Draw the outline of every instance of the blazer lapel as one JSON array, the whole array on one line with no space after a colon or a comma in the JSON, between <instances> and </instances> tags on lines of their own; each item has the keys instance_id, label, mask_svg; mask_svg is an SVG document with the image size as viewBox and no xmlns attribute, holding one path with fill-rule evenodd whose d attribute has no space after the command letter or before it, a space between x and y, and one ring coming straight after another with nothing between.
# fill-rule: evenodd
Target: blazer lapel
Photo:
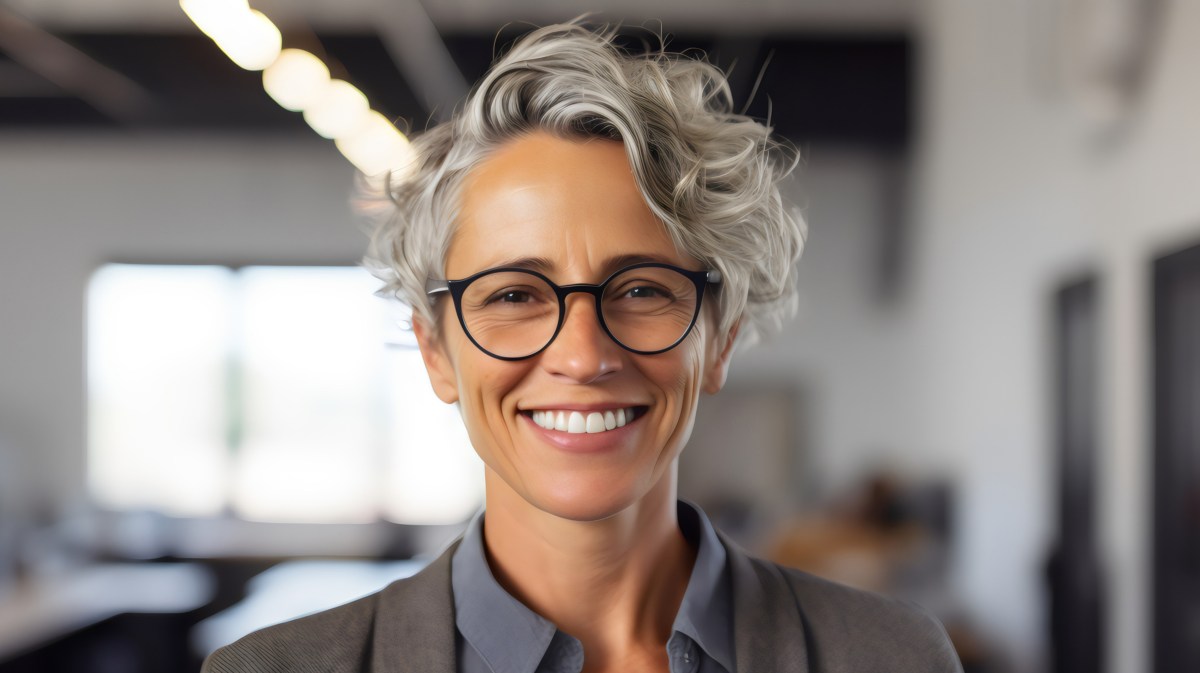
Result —
<instances>
[{"instance_id":1,"label":"blazer lapel","mask_svg":"<svg viewBox=\"0 0 1200 673\"><path fill-rule=\"evenodd\" d=\"M435 560L420 572L410 578L393 583L383 590L376 616L370 673L456 673L456 630L450 570L452 556L460 540L456 540Z\"/></svg>"},{"instance_id":2,"label":"blazer lapel","mask_svg":"<svg viewBox=\"0 0 1200 673\"><path fill-rule=\"evenodd\" d=\"M781 673L809 673L807 635L793 591L775 565L753 558L718 530L718 537L726 549L730 569L733 598L733 623L735 646L735 666L738 671L769 671Z\"/></svg>"}]
</instances>

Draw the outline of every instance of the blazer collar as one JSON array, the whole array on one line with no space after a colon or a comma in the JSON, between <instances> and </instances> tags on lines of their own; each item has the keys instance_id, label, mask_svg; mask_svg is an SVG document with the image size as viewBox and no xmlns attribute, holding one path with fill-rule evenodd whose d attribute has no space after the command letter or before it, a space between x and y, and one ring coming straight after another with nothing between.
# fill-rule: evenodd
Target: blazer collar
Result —
<instances>
[{"instance_id":1,"label":"blazer collar","mask_svg":"<svg viewBox=\"0 0 1200 673\"><path fill-rule=\"evenodd\" d=\"M374 645L371 657L370 673L456 673L456 632L451 575L451 558L460 541L456 540L435 560L413 577L393 583L383 590L374 626ZM781 673L810 673L807 635L793 590L776 565L753 558L718 530L717 535L726 550L731 575L734 617L733 621L736 669L740 671L773 671Z\"/></svg>"},{"instance_id":2,"label":"blazer collar","mask_svg":"<svg viewBox=\"0 0 1200 673\"><path fill-rule=\"evenodd\" d=\"M452 556L462 538L454 540L439 557L411 578L394 582L383 590L375 619L370 673L400 673L410 671L424 673L456 673L456 631L450 569Z\"/></svg>"},{"instance_id":3,"label":"blazer collar","mask_svg":"<svg viewBox=\"0 0 1200 673\"><path fill-rule=\"evenodd\" d=\"M735 666L738 671L772 671L782 673L809 673L808 637L800 612L798 603L790 584L784 577L778 566L752 557L718 530L717 535L726 549L731 574L734 611Z\"/></svg>"}]
</instances>

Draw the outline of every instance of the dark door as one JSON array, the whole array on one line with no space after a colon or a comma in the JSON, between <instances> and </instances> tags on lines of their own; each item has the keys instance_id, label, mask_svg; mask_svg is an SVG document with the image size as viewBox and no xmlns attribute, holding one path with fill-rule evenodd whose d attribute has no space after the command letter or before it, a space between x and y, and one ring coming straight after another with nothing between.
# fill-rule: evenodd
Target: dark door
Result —
<instances>
[{"instance_id":1,"label":"dark door","mask_svg":"<svg viewBox=\"0 0 1200 673\"><path fill-rule=\"evenodd\" d=\"M1098 346L1097 281L1090 277L1064 286L1055 295L1055 418L1056 425L1058 540L1048 562L1051 641L1054 673L1100 673L1103 669L1103 632L1101 578L1096 539L1096 505L1098 394Z\"/></svg>"},{"instance_id":2,"label":"dark door","mask_svg":"<svg viewBox=\"0 0 1200 673\"><path fill-rule=\"evenodd\" d=\"M1155 669L1158 673L1194 673L1200 670L1200 245L1158 259L1154 265L1154 425L1154 624L1153 628Z\"/></svg>"}]
</instances>

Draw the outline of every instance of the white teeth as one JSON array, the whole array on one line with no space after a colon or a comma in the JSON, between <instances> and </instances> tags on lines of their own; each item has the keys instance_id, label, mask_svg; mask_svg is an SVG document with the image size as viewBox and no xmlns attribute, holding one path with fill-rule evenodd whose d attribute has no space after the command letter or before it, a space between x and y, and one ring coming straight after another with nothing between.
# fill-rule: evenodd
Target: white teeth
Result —
<instances>
[{"instance_id":1,"label":"white teeth","mask_svg":"<svg viewBox=\"0 0 1200 673\"><path fill-rule=\"evenodd\" d=\"M586 433L598 433L622 427L633 420L633 408L586 413L575 411L536 410L530 413L531 420L542 428L575 434Z\"/></svg>"}]
</instances>

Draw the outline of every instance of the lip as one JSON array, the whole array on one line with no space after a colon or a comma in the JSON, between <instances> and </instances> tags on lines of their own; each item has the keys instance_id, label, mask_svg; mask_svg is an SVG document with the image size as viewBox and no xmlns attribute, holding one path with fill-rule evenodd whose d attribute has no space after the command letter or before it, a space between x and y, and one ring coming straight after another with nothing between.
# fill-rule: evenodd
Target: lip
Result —
<instances>
[{"instance_id":1,"label":"lip","mask_svg":"<svg viewBox=\"0 0 1200 673\"><path fill-rule=\"evenodd\" d=\"M587 454L599 454L618 450L625 445L631 433L636 431L640 426L640 422L645 415L644 411L624 426L596 433L571 433L543 428L535 423L528 413L520 414L529 429L548 443L561 450L572 453ZM550 409L599 411L629 407L587 405L573 405L558 407L544 407Z\"/></svg>"},{"instance_id":2,"label":"lip","mask_svg":"<svg viewBox=\"0 0 1200 673\"><path fill-rule=\"evenodd\" d=\"M531 405L517 409L524 415L534 411L543 410L592 412L615 411L622 408L626 409L649 406L649 405L638 403L614 402L612 403L595 403L591 404L577 403L552 403Z\"/></svg>"}]
</instances>

